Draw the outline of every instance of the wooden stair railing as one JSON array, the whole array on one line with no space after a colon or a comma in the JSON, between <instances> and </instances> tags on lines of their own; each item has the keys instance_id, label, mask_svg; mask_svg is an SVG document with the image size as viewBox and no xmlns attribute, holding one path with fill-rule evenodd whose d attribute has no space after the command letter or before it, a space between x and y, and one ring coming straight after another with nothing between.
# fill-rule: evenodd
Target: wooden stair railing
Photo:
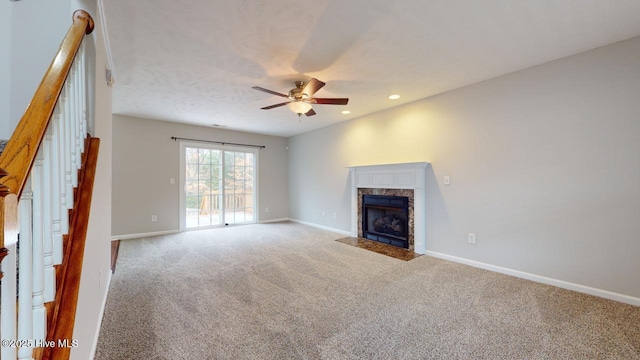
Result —
<instances>
[{"instance_id":1,"label":"wooden stair railing","mask_svg":"<svg viewBox=\"0 0 640 360\"><path fill-rule=\"evenodd\" d=\"M83 42L85 35L92 32L94 24L90 14L78 9L73 15L73 22L26 110L0 157L0 277L1 281L0 336L3 342L0 351L1 359L27 359L44 357L50 359L68 359L71 348L60 348L58 339L68 339L69 347L74 345L71 341L88 219L99 143L99 138L87 138L87 121L94 116L87 113L87 78L91 76L87 67Z\"/></svg>"}]
</instances>

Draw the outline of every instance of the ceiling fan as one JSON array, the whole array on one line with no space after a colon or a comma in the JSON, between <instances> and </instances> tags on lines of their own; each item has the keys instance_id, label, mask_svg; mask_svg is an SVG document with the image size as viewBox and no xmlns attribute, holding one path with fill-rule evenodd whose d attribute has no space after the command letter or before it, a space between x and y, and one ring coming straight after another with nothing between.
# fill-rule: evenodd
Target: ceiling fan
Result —
<instances>
[{"instance_id":1,"label":"ceiling fan","mask_svg":"<svg viewBox=\"0 0 640 360\"><path fill-rule=\"evenodd\" d=\"M312 116L316 114L312 107L312 104L335 105L347 105L349 98L314 98L313 95L326 84L312 77L306 84L302 81L294 81L295 88L291 89L287 95L256 86L252 87L254 89L290 99L289 101L260 108L264 110L267 110L286 105L290 108L289 109L300 116L304 114L307 116Z\"/></svg>"}]
</instances>

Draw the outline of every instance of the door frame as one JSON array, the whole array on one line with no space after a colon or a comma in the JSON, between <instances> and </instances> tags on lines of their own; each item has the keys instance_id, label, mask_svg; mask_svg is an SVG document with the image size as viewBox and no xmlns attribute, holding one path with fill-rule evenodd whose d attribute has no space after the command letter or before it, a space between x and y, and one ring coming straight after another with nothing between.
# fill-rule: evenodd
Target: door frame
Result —
<instances>
[{"instance_id":1,"label":"door frame","mask_svg":"<svg viewBox=\"0 0 640 360\"><path fill-rule=\"evenodd\" d=\"M254 215L254 220L241 223L236 225L254 224L259 222L259 211L260 207L258 201L259 175L258 163L259 165L259 152L257 148L239 146L223 145L199 142L185 141L180 141L180 157L179 200L179 216L180 232L187 231L221 227L225 227L224 214L223 208L222 220L221 224L207 226L194 228L186 228L186 178L186 167L185 156L187 147L212 149L222 151L223 180L222 193L224 199L224 151L238 151L254 154L254 186L253 193Z\"/></svg>"}]
</instances>

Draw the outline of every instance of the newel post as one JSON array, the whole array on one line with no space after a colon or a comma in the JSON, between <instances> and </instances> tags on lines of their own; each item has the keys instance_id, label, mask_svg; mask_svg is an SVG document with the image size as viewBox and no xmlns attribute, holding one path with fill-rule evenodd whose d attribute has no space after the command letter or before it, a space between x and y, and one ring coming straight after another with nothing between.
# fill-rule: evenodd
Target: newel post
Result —
<instances>
[{"instance_id":1,"label":"newel post","mask_svg":"<svg viewBox=\"0 0 640 360\"><path fill-rule=\"evenodd\" d=\"M6 246L10 243L17 241L18 228L17 215L17 196L11 192L9 188L2 183L2 179L8 175L7 172L0 168L0 265L4 258L8 253ZM3 272L0 270L0 280L3 276Z\"/></svg>"},{"instance_id":2,"label":"newel post","mask_svg":"<svg viewBox=\"0 0 640 360\"><path fill-rule=\"evenodd\" d=\"M94 23L93 19L89 13L84 10L76 10L73 14L72 19L73 17L73 20L74 24L76 20L86 21L85 34L89 34L93 31L94 27Z\"/></svg>"}]
</instances>

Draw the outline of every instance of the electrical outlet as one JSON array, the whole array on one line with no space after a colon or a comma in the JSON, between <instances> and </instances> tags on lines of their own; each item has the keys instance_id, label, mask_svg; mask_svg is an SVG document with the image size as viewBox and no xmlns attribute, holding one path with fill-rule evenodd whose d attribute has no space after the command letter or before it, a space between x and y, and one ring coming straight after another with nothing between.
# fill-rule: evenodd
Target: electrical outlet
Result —
<instances>
[{"instance_id":1,"label":"electrical outlet","mask_svg":"<svg viewBox=\"0 0 640 360\"><path fill-rule=\"evenodd\" d=\"M324 218L326 214L325 211L322 211L322 215Z\"/></svg>"},{"instance_id":2,"label":"electrical outlet","mask_svg":"<svg viewBox=\"0 0 640 360\"><path fill-rule=\"evenodd\" d=\"M333 219L337 219L337 215L334 211L333 215Z\"/></svg>"},{"instance_id":3,"label":"electrical outlet","mask_svg":"<svg viewBox=\"0 0 640 360\"><path fill-rule=\"evenodd\" d=\"M175 184L175 178L170 178L170 184Z\"/></svg>"},{"instance_id":4,"label":"electrical outlet","mask_svg":"<svg viewBox=\"0 0 640 360\"><path fill-rule=\"evenodd\" d=\"M157 215L152 215L151 217L151 221L153 222L157 222Z\"/></svg>"},{"instance_id":5,"label":"electrical outlet","mask_svg":"<svg viewBox=\"0 0 640 360\"><path fill-rule=\"evenodd\" d=\"M268 213L269 211L269 207L265 207L265 213Z\"/></svg>"},{"instance_id":6,"label":"electrical outlet","mask_svg":"<svg viewBox=\"0 0 640 360\"><path fill-rule=\"evenodd\" d=\"M468 243L471 244L476 244L476 234L472 233L468 233Z\"/></svg>"}]
</instances>

